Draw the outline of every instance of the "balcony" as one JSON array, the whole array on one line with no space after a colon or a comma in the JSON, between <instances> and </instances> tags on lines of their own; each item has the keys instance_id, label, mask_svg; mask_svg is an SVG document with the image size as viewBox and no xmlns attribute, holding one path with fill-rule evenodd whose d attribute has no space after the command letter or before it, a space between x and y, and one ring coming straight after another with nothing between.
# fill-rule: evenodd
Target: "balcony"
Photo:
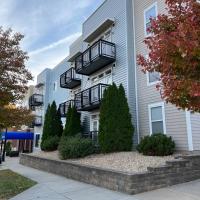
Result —
<instances>
[{"instance_id":1,"label":"balcony","mask_svg":"<svg viewBox=\"0 0 200 200\"><path fill-rule=\"evenodd\" d=\"M37 127L42 126L42 116L35 116L33 123L34 124L32 125Z\"/></svg>"},{"instance_id":2,"label":"balcony","mask_svg":"<svg viewBox=\"0 0 200 200\"><path fill-rule=\"evenodd\" d=\"M86 75L90 75L97 71L114 62L115 62L116 58L116 51L115 44L107 41L101 40L100 40L95 43L79 56L75 59L75 67L76 73Z\"/></svg>"},{"instance_id":3,"label":"balcony","mask_svg":"<svg viewBox=\"0 0 200 200\"><path fill-rule=\"evenodd\" d=\"M81 79L79 77L81 76L77 74L76 73L74 68L70 68L69 70L64 73L60 76L60 87L63 88L72 89L80 85L81 85Z\"/></svg>"},{"instance_id":4,"label":"balcony","mask_svg":"<svg viewBox=\"0 0 200 200\"><path fill-rule=\"evenodd\" d=\"M59 109L61 117L66 117L67 112L70 105L73 106L74 106L74 100L70 100L68 101L67 101L63 103L62 102L59 106Z\"/></svg>"},{"instance_id":5,"label":"balcony","mask_svg":"<svg viewBox=\"0 0 200 200\"><path fill-rule=\"evenodd\" d=\"M77 94L76 93L75 100L75 106L78 111L91 111L95 109L98 109L100 106L101 101L103 97L104 90L109 86L105 84L99 84L95 86L94 86L83 91Z\"/></svg>"},{"instance_id":6,"label":"balcony","mask_svg":"<svg viewBox=\"0 0 200 200\"><path fill-rule=\"evenodd\" d=\"M35 107L38 107L43 105L43 95L39 94L33 94L29 99L29 106L31 110L35 110Z\"/></svg>"}]
</instances>

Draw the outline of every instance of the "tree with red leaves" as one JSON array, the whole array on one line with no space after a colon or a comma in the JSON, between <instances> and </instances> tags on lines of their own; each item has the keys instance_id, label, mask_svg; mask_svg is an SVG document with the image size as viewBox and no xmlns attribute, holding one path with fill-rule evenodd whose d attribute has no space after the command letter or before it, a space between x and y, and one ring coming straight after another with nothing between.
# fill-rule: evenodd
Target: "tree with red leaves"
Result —
<instances>
[{"instance_id":1,"label":"tree with red leaves","mask_svg":"<svg viewBox=\"0 0 200 200\"><path fill-rule=\"evenodd\" d=\"M156 86L160 92L162 98L178 107L178 108L190 110L196 112L200 112L200 3L196 0L166 0L168 14L157 15L159 16L155 19L151 19L151 25L148 31L152 34L149 37L145 38L145 43L149 51L148 58L147 58L142 55L138 55L137 60L138 64L141 65L143 73L156 71L160 73L160 83Z\"/></svg>"}]
</instances>

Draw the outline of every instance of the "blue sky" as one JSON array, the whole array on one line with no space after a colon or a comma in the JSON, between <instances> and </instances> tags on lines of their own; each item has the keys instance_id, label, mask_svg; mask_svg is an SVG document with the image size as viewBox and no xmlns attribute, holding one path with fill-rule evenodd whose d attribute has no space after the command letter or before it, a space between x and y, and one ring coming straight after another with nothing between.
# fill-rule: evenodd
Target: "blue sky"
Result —
<instances>
[{"instance_id":1,"label":"blue sky","mask_svg":"<svg viewBox=\"0 0 200 200\"><path fill-rule=\"evenodd\" d=\"M25 37L22 43L22 48L27 51L30 58L27 64L28 67L32 72L35 77L39 73L46 67L52 68L68 55L69 50L69 46L81 33L82 24L88 17L104 0L0 0L0 26L3 26L4 29L10 27L15 31L20 32L25 35Z\"/></svg>"}]
</instances>

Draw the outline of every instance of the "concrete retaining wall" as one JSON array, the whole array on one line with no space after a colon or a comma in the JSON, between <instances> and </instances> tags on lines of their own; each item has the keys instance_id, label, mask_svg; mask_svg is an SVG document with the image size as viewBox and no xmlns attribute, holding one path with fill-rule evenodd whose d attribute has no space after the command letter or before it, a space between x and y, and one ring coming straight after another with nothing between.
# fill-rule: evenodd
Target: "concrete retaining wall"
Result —
<instances>
[{"instance_id":1,"label":"concrete retaining wall","mask_svg":"<svg viewBox=\"0 0 200 200\"><path fill-rule=\"evenodd\" d=\"M21 154L20 159L20 164L21 164L41 170L52 173L83 182L122 192L130 194L135 194L165 187L198 179L200 179L200 155L183 156L180 160L168 161L165 166L158 167L154 168L148 168L148 171L143 173L134 173L136 174L127 173L104 169L77 164L72 163L64 161L56 160L52 160L34 156L29 154Z\"/></svg>"}]
</instances>

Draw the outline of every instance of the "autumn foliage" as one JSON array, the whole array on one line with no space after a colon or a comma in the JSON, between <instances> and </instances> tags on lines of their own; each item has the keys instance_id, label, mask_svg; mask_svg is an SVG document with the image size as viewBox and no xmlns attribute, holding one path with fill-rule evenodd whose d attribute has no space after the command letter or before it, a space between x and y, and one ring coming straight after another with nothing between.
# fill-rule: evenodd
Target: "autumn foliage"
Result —
<instances>
[{"instance_id":1,"label":"autumn foliage","mask_svg":"<svg viewBox=\"0 0 200 200\"><path fill-rule=\"evenodd\" d=\"M29 80L32 80L32 75L27 69L25 64L28 58L27 53L22 50L20 46L23 36L19 33L13 33L11 29L5 30L5 32L1 26L0 28L0 129L5 128L11 126L17 126L25 124L30 122L33 118L28 109L20 107L20 102L23 98L28 88L27 84Z\"/></svg>"},{"instance_id":2,"label":"autumn foliage","mask_svg":"<svg viewBox=\"0 0 200 200\"><path fill-rule=\"evenodd\" d=\"M200 112L200 4L195 0L166 0L167 10L167 15L163 14L158 16L157 19L151 19L151 26L149 29L151 35L145 39L145 43L149 51L148 59L141 55L138 55L138 64L142 66L143 73L156 71L161 73L160 82L157 87L160 91L162 98L171 103L176 105L178 108L187 109L197 112Z\"/></svg>"}]
</instances>

